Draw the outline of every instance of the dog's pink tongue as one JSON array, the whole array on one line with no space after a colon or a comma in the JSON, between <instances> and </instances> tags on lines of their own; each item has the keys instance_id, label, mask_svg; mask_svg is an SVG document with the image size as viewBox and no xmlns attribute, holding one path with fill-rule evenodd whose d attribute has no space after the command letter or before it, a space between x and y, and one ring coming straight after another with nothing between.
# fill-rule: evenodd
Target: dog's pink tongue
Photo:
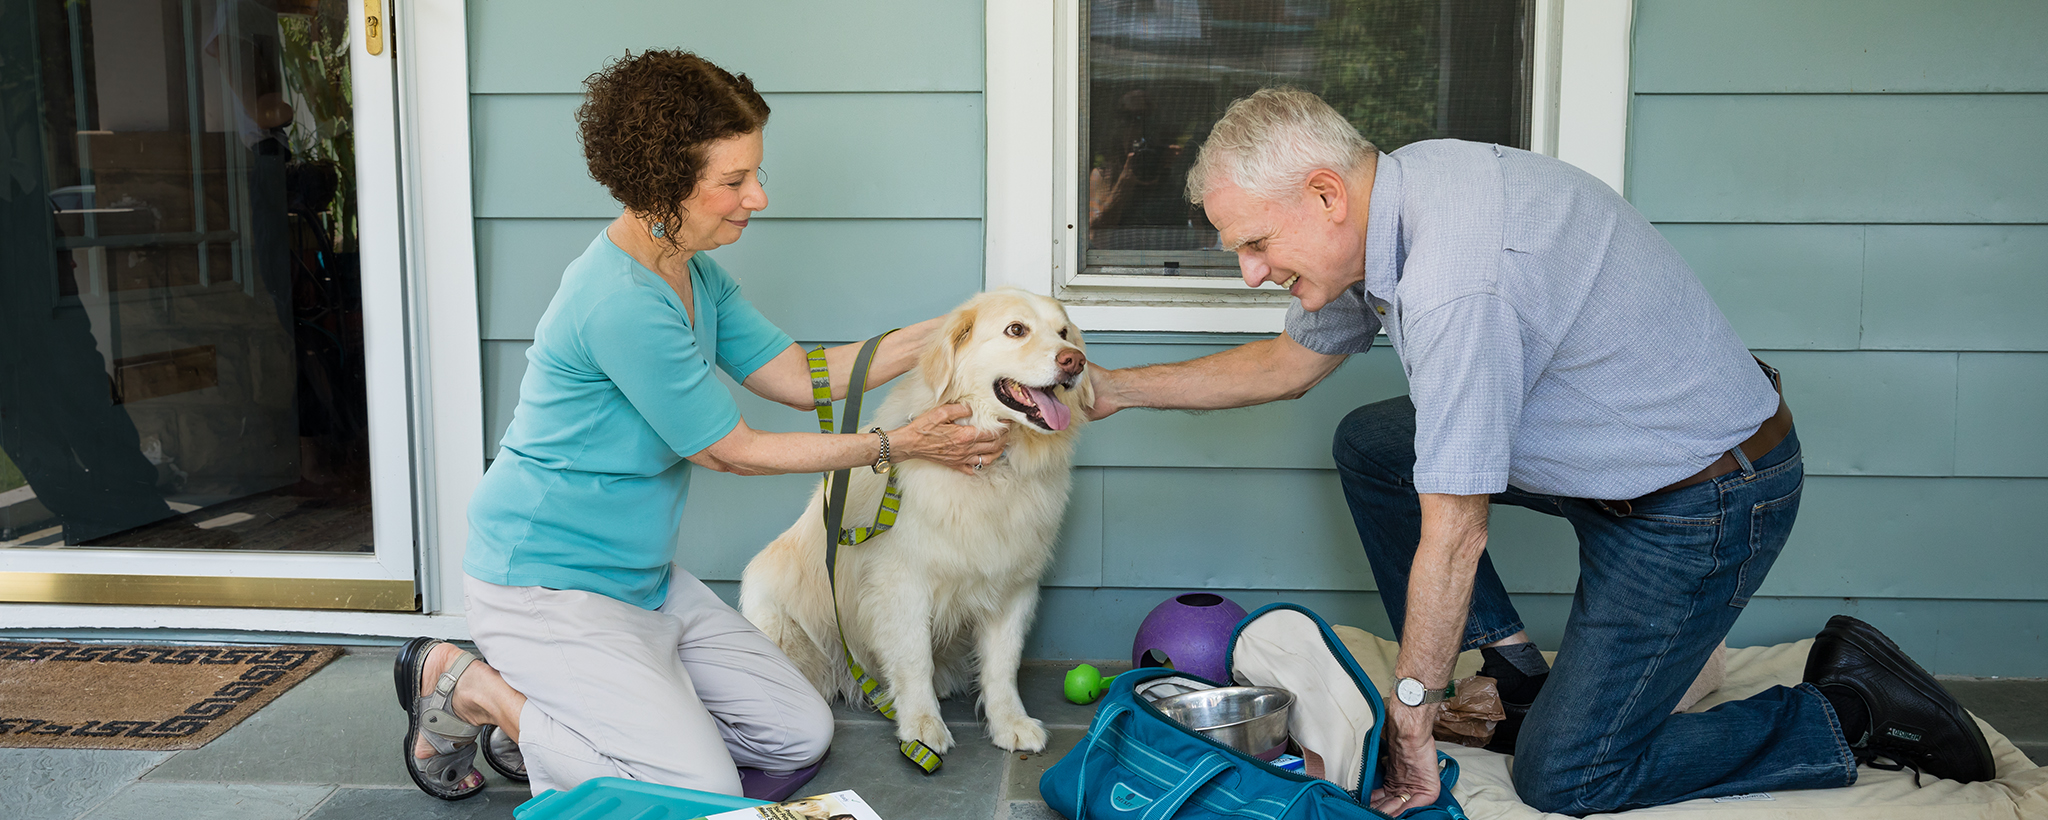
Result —
<instances>
[{"instance_id":1,"label":"dog's pink tongue","mask_svg":"<svg viewBox=\"0 0 2048 820\"><path fill-rule=\"evenodd\" d=\"M1039 410L1040 415L1051 429L1055 431L1064 430L1068 425L1070 418L1070 411L1068 407L1043 390L1033 387L1025 386Z\"/></svg>"}]
</instances>

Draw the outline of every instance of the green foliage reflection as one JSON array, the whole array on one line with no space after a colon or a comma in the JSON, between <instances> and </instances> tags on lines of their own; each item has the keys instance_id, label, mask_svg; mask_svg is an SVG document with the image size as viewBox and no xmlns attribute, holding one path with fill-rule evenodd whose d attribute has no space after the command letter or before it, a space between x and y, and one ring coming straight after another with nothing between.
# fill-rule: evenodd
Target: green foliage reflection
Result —
<instances>
[{"instance_id":1,"label":"green foliage reflection","mask_svg":"<svg viewBox=\"0 0 2048 820\"><path fill-rule=\"evenodd\" d=\"M289 101L298 113L289 130L290 146L298 162L327 165L340 182L322 220L338 251L354 251L357 237L351 78L349 64L349 32L346 0L320 0L311 15L283 14L279 19L282 43L282 60Z\"/></svg>"}]
</instances>

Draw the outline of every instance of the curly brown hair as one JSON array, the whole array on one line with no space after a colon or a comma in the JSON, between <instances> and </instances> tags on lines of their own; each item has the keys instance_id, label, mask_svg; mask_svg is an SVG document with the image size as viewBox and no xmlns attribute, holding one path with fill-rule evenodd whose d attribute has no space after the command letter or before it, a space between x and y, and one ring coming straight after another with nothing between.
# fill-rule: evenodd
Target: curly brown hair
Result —
<instances>
[{"instance_id":1,"label":"curly brown hair","mask_svg":"<svg viewBox=\"0 0 2048 820\"><path fill-rule=\"evenodd\" d=\"M586 79L587 98L575 115L590 175L626 207L659 222L678 224L683 212L682 201L692 196L704 169L707 144L762 129L771 110L747 75L729 72L689 51L651 50L614 59ZM674 247L673 233L664 240Z\"/></svg>"}]
</instances>

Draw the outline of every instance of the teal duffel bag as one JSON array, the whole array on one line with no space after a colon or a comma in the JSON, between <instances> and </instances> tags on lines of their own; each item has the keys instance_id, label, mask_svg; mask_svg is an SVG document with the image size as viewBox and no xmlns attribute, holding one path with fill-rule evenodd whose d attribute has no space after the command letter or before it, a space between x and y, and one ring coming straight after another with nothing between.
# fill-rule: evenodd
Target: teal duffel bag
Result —
<instances>
[{"instance_id":1,"label":"teal duffel bag","mask_svg":"<svg viewBox=\"0 0 2048 820\"><path fill-rule=\"evenodd\" d=\"M1164 668L1135 670L1117 676L1101 700L1086 737L1041 777L1040 791L1050 807L1071 820L1196 820L1200 818L1240 818L1244 820L1344 820L1387 817L1364 804L1379 779L1378 761L1385 706L1375 688L1328 625L1310 611L1291 604L1273 604L1251 614L1236 626L1226 664L1233 682L1212 682ZM1305 774L1287 771L1216 742L1163 715L1150 701L1161 697L1221 685L1274 686L1296 694L1288 728L1305 761ZM1403 820L1466 820L1450 791L1458 776L1455 760L1439 753L1442 783L1438 802L1405 810Z\"/></svg>"}]
</instances>

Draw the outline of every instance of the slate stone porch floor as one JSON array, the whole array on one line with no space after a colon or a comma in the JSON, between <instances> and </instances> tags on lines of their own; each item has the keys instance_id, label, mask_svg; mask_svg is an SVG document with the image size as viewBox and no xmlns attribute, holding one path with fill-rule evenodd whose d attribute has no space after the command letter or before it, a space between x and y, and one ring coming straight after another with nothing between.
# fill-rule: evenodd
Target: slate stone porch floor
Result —
<instances>
[{"instance_id":1,"label":"slate stone porch floor","mask_svg":"<svg viewBox=\"0 0 2048 820\"><path fill-rule=\"evenodd\" d=\"M16 820L339 820L512 818L512 809L530 797L526 788L490 773L487 794L455 803L440 802L416 790L403 770L400 749L405 717L395 704L389 681L395 649L352 647L340 658L204 748L179 752L0 749L0 817ZM944 709L957 741L939 774L924 778L896 754L891 728L874 714L841 707L834 749L810 788L821 791L855 788L888 820L1059 820L1038 798L1037 776L1078 740L1093 710L1064 702L1059 685L1068 663L1028 662L1020 679L1028 709L1050 727L1053 741L1044 755L1006 753L988 744L968 702L948 701ZM2048 680L1950 680L1945 682L1966 705L2006 733L2037 762L2048 763Z\"/></svg>"}]
</instances>

